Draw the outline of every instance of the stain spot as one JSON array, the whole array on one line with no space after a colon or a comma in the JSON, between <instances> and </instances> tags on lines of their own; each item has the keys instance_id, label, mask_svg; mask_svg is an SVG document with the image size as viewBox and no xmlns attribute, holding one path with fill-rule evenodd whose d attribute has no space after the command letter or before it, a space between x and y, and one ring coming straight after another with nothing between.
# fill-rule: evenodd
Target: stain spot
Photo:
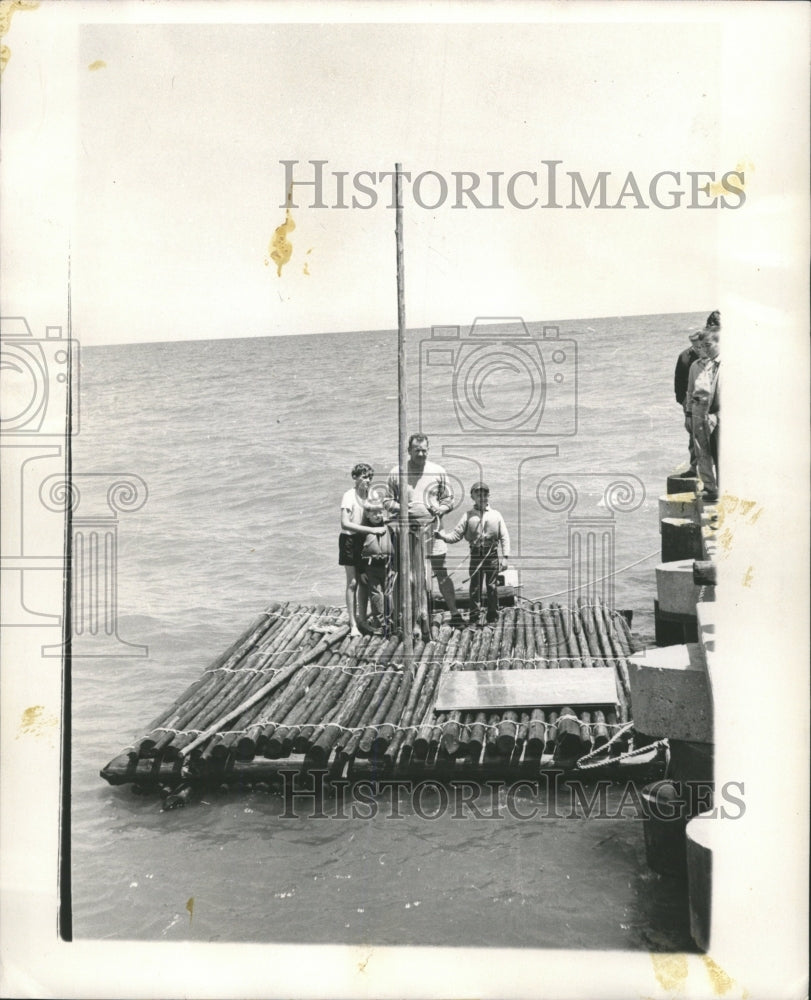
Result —
<instances>
[{"instance_id":1,"label":"stain spot","mask_svg":"<svg viewBox=\"0 0 811 1000\"><path fill-rule=\"evenodd\" d=\"M289 262L292 256L293 246L288 238L288 234L296 229L289 206L292 198L292 187L288 194L285 220L275 231L269 245L269 257L277 266L277 276L281 276L283 266Z\"/></svg>"},{"instance_id":2,"label":"stain spot","mask_svg":"<svg viewBox=\"0 0 811 1000\"><path fill-rule=\"evenodd\" d=\"M365 973L368 964L372 956L372 952L369 953L364 960L358 963L358 968L360 973Z\"/></svg>"},{"instance_id":3,"label":"stain spot","mask_svg":"<svg viewBox=\"0 0 811 1000\"><path fill-rule=\"evenodd\" d=\"M303 270L303 274L309 276L310 274L308 266L308 262L304 262Z\"/></svg>"},{"instance_id":4,"label":"stain spot","mask_svg":"<svg viewBox=\"0 0 811 1000\"><path fill-rule=\"evenodd\" d=\"M190 897L186 902L185 907L189 914L189 922L191 927L193 917L194 905L194 897Z\"/></svg>"},{"instance_id":5,"label":"stain spot","mask_svg":"<svg viewBox=\"0 0 811 1000\"><path fill-rule=\"evenodd\" d=\"M58 721L57 717L51 714L46 714L44 706L38 705L27 708L22 714L18 736L23 735L40 736L48 729L58 726Z\"/></svg>"},{"instance_id":6,"label":"stain spot","mask_svg":"<svg viewBox=\"0 0 811 1000\"><path fill-rule=\"evenodd\" d=\"M710 196L722 196L730 193L731 190L742 191L745 189L745 176L755 172L754 164L748 160L743 160L736 163L734 170L735 173L742 175L741 177L728 177L726 186L720 182L714 182L705 186L705 189Z\"/></svg>"},{"instance_id":7,"label":"stain spot","mask_svg":"<svg viewBox=\"0 0 811 1000\"><path fill-rule=\"evenodd\" d=\"M656 977L660 985L665 991L670 992L681 990L688 976L688 963L685 954L651 954L650 955Z\"/></svg>"},{"instance_id":8,"label":"stain spot","mask_svg":"<svg viewBox=\"0 0 811 1000\"><path fill-rule=\"evenodd\" d=\"M709 955L701 955L712 984L713 990L716 996L723 996L730 991L734 984L734 980L722 969L718 965Z\"/></svg>"},{"instance_id":9,"label":"stain spot","mask_svg":"<svg viewBox=\"0 0 811 1000\"><path fill-rule=\"evenodd\" d=\"M88 70L92 71L96 71L105 68L107 64L104 60L97 60L88 65Z\"/></svg>"},{"instance_id":10,"label":"stain spot","mask_svg":"<svg viewBox=\"0 0 811 1000\"><path fill-rule=\"evenodd\" d=\"M753 576L753 567L750 565L747 570L743 580L743 587L751 587L751 584Z\"/></svg>"},{"instance_id":11,"label":"stain spot","mask_svg":"<svg viewBox=\"0 0 811 1000\"><path fill-rule=\"evenodd\" d=\"M33 10L39 7L37 0L0 0L0 37L4 36L9 32L13 15L17 10ZM0 49L0 74L4 70L11 57L11 52L8 46L2 45Z\"/></svg>"}]
</instances>

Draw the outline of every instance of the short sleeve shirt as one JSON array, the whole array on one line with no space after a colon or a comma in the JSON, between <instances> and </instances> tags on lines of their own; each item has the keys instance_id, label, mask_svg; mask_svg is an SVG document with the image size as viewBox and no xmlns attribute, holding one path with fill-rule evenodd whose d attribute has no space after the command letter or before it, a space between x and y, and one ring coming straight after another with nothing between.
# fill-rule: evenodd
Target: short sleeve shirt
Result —
<instances>
[{"instance_id":1,"label":"short sleeve shirt","mask_svg":"<svg viewBox=\"0 0 811 1000\"><path fill-rule=\"evenodd\" d=\"M341 511L345 510L349 511L349 518L352 523L361 524L363 520L365 508L362 500L357 494L355 488L351 488L344 493L341 502ZM351 532L347 532L342 530L342 534L352 534Z\"/></svg>"}]
</instances>

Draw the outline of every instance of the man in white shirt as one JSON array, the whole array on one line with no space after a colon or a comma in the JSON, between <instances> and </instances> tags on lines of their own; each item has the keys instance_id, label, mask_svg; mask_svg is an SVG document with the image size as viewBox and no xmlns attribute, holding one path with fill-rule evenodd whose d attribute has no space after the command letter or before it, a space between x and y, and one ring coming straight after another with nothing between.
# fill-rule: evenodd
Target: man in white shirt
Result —
<instances>
[{"instance_id":1,"label":"man in white shirt","mask_svg":"<svg viewBox=\"0 0 811 1000\"><path fill-rule=\"evenodd\" d=\"M408 489L408 509L410 522L426 526L438 519L440 528L442 516L455 508L455 498L444 468L428 460L429 441L427 435L416 433L410 436L408 443L407 477ZM447 571L446 562L447 545L441 539L435 538L429 532L427 540L427 552L441 594L451 614L451 625L463 624L457 610L454 584ZM387 486L389 497L386 506L393 512L399 509L399 466L395 466L390 472Z\"/></svg>"}]
</instances>

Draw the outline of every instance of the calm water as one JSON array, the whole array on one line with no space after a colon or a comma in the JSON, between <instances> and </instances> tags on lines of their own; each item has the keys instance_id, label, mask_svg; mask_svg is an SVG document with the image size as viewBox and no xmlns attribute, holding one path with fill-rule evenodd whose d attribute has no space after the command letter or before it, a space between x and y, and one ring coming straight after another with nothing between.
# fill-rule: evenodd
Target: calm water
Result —
<instances>
[{"instance_id":1,"label":"calm water","mask_svg":"<svg viewBox=\"0 0 811 1000\"><path fill-rule=\"evenodd\" d=\"M280 798L264 793L212 795L182 810L161 814L159 801L105 785L97 770L118 752L274 599L341 604L344 578L335 553L339 500L355 461L366 460L385 476L396 454L396 337L391 332L128 346L83 351L80 432L75 442L74 471L94 474L97 487L122 472L141 476L149 490L144 507L118 516L118 620L121 639L148 646L148 657L79 658L74 662L73 839L74 931L77 937L406 944L672 949L690 948L685 903L671 882L646 869L641 823L631 820L422 819L406 806L402 820L282 820ZM424 331L409 344L409 410L432 436L432 453L464 487L484 475L513 535L514 564L523 565L524 596L567 600L568 513L545 509L538 501L540 480L553 474L570 478L581 496L570 516L597 519L599 531L613 532L615 606L634 609L634 631L652 634L653 572L659 551L657 498L668 474L687 456L672 387L674 360L701 315L592 319L560 324L562 344L541 347L547 388L540 425L529 435L516 418L541 400L540 366L524 366L517 348L488 341L489 360L465 338L428 370ZM618 510L609 529L601 492L611 480L628 484L631 511ZM494 446L492 430L507 426L510 442ZM577 354L577 414L570 395ZM454 376L461 420L453 406ZM465 561L458 546L450 565Z\"/></svg>"}]
</instances>

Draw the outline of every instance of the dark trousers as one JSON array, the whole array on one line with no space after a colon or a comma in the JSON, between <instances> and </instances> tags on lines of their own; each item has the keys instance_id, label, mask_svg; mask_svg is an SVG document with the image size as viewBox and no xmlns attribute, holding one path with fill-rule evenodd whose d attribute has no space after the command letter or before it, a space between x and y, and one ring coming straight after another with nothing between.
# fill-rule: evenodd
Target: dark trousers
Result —
<instances>
[{"instance_id":1,"label":"dark trousers","mask_svg":"<svg viewBox=\"0 0 811 1000\"><path fill-rule=\"evenodd\" d=\"M371 610L370 624L373 628L388 631L392 614L392 593L393 575L389 571L388 562L374 562L367 565L365 569Z\"/></svg>"},{"instance_id":2,"label":"dark trousers","mask_svg":"<svg viewBox=\"0 0 811 1000\"><path fill-rule=\"evenodd\" d=\"M499 561L497 551L493 549L486 549L482 550L471 548L470 571L470 621L479 621L481 614L481 605L485 594L487 605L487 621L495 621L498 616L498 598L497 581L499 569Z\"/></svg>"}]
</instances>

